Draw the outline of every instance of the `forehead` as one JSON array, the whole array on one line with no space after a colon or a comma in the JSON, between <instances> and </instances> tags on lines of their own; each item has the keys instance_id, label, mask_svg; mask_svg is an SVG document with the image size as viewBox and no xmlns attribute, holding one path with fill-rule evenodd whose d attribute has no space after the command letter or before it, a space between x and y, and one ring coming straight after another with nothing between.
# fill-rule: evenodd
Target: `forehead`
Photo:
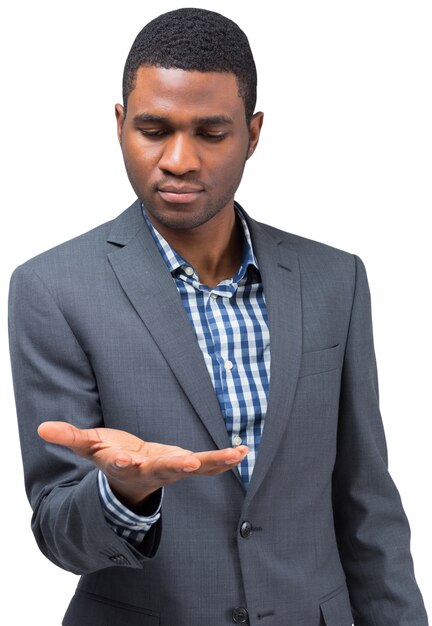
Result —
<instances>
[{"instance_id":1,"label":"forehead","mask_svg":"<svg viewBox=\"0 0 432 626\"><path fill-rule=\"evenodd\" d=\"M132 108L136 112L143 111L167 115L179 112L192 112L198 115L220 114L232 115L244 115L244 103L239 91L237 79L234 74L226 72L211 72L187 71L176 68L144 67L137 69L135 85L128 98L128 109Z\"/></svg>"}]
</instances>

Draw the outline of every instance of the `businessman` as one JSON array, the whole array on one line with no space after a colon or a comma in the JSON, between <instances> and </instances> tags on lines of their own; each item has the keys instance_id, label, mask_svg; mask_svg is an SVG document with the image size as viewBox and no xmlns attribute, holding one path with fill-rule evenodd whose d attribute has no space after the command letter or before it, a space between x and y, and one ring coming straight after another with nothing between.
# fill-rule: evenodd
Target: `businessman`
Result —
<instances>
[{"instance_id":1,"label":"businessman","mask_svg":"<svg viewBox=\"0 0 432 626\"><path fill-rule=\"evenodd\" d=\"M66 626L218 626L235 623L270 626L427 626L427 618L412 566L408 523L396 488L388 472L385 439L380 415L367 276L360 257L256 222L234 199L246 163L257 147L264 115L256 110L256 69L247 38L235 23L216 13L198 9L180 9L157 17L138 34L125 64L122 105L114 107L126 171L138 199L116 219L30 260L13 273L10 296L10 346L27 490L34 512L32 526L39 547L50 561L82 577L62 623Z\"/></svg>"}]
</instances>

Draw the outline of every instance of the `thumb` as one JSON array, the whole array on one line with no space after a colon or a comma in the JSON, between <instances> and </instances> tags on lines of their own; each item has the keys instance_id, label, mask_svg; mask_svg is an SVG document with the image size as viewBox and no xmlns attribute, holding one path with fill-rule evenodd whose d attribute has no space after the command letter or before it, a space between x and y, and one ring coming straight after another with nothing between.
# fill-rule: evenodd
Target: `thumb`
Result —
<instances>
[{"instance_id":1,"label":"thumb","mask_svg":"<svg viewBox=\"0 0 432 626\"><path fill-rule=\"evenodd\" d=\"M47 421L42 423L38 428L37 432L41 438L48 442L73 448L88 449L93 442L89 441L88 431L78 429L70 423L64 422Z\"/></svg>"}]
</instances>

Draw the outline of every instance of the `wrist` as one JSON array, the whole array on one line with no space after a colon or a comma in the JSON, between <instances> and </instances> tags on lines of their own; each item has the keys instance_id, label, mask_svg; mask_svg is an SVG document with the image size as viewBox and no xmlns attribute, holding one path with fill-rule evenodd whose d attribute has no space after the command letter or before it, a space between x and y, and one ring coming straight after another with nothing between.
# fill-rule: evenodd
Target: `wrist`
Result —
<instances>
[{"instance_id":1,"label":"wrist","mask_svg":"<svg viewBox=\"0 0 432 626\"><path fill-rule=\"evenodd\" d=\"M153 514L156 510L160 502L160 487L153 490L147 490L132 488L124 483L120 483L107 476L108 483L115 497L126 507L137 515L147 516Z\"/></svg>"}]
</instances>

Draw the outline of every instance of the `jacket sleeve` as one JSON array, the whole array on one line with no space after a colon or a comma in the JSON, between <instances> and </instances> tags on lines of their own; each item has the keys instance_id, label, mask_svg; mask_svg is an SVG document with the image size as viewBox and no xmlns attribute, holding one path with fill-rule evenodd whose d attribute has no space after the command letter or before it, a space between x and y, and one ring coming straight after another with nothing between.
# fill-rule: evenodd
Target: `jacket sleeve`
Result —
<instances>
[{"instance_id":1,"label":"jacket sleeve","mask_svg":"<svg viewBox=\"0 0 432 626\"><path fill-rule=\"evenodd\" d=\"M9 333L12 370L27 494L33 510L32 529L40 549L50 560L62 568L77 574L83 574L114 566L142 567L143 562L154 555L157 549L161 530L161 521L157 522L147 533L139 549L135 548L113 531L105 518L98 490L97 470L91 462L76 455L66 448L44 442L37 434L38 425L45 420L68 421L81 428L103 427L104 423L96 380L90 363L58 305L44 283L30 266L26 264L15 270L11 280L9 302Z\"/></svg>"},{"instance_id":2,"label":"jacket sleeve","mask_svg":"<svg viewBox=\"0 0 432 626\"><path fill-rule=\"evenodd\" d=\"M341 560L346 576L356 626L427 626L428 622L421 594L416 583L410 549L410 529L398 492L389 473L385 437L379 407L378 381L372 329L370 295L365 267L360 258L355 257L356 275L354 294L342 374L337 456L333 480L333 506L336 532Z\"/></svg>"}]
</instances>

